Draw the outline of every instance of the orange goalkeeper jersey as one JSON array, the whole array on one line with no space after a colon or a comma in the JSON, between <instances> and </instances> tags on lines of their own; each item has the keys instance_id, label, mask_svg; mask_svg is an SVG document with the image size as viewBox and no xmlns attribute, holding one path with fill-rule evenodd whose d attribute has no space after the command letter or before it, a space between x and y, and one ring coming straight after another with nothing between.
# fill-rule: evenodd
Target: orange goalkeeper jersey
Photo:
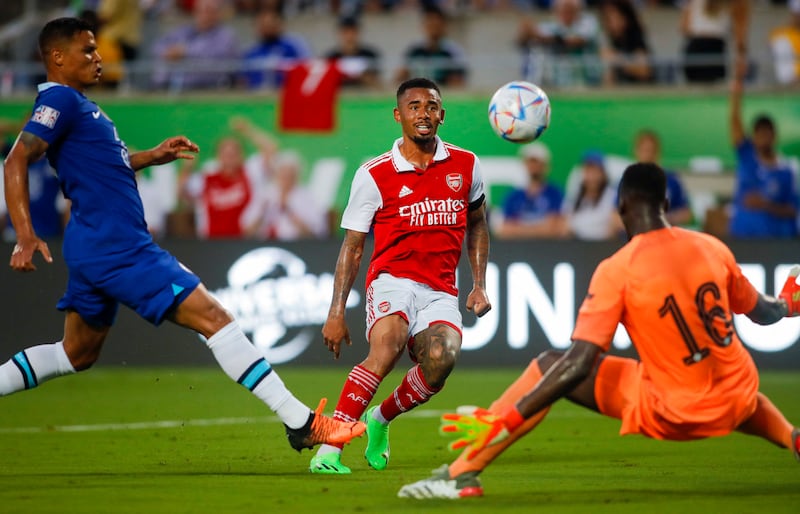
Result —
<instances>
[{"instance_id":1,"label":"orange goalkeeper jersey","mask_svg":"<svg viewBox=\"0 0 800 514\"><path fill-rule=\"evenodd\" d=\"M732 313L746 313L754 308L759 294L741 272L730 250L720 241L708 235L677 228L665 228L638 235L612 256L599 264L592 278L587 295L580 309L572 338L596 344L608 351L619 321L625 326L640 357L641 388L638 402L656 419L677 427L694 427L708 425L708 430L693 433L700 436L717 435L729 431L715 428L722 425L721 420L743 420L752 413L758 386L758 374L751 357L736 334L732 322ZM622 433L638 430L623 426Z\"/></svg>"}]
</instances>

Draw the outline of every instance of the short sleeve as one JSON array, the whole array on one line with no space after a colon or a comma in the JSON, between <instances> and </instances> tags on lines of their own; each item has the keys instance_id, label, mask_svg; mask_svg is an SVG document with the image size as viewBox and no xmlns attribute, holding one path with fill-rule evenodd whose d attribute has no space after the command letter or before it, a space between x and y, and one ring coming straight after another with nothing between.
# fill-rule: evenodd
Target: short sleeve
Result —
<instances>
[{"instance_id":1,"label":"short sleeve","mask_svg":"<svg viewBox=\"0 0 800 514\"><path fill-rule=\"evenodd\" d=\"M376 182L370 173L365 168L361 167L356 171L351 187L348 203L342 217L341 228L364 233L369 233L376 211L382 206L382 198Z\"/></svg>"},{"instance_id":2,"label":"short sleeve","mask_svg":"<svg viewBox=\"0 0 800 514\"><path fill-rule=\"evenodd\" d=\"M34 106L31 117L22 130L34 135L51 145L63 138L66 133L71 129L80 114L80 104L76 94L67 88L59 86L54 86L39 95Z\"/></svg>"},{"instance_id":3,"label":"short sleeve","mask_svg":"<svg viewBox=\"0 0 800 514\"><path fill-rule=\"evenodd\" d=\"M729 272L729 277L727 287L730 306L730 310L737 314L747 314L754 308L758 300L759 293L755 288L743 274L734 257L730 250L720 243L724 256L725 264Z\"/></svg>"},{"instance_id":4,"label":"short sleeve","mask_svg":"<svg viewBox=\"0 0 800 514\"><path fill-rule=\"evenodd\" d=\"M474 160L472 175L472 181L469 196L469 202L470 204L485 195L485 186L483 180L480 162L477 155Z\"/></svg>"},{"instance_id":5,"label":"short sleeve","mask_svg":"<svg viewBox=\"0 0 800 514\"><path fill-rule=\"evenodd\" d=\"M619 323L622 318L624 306L624 277L617 260L612 257L601 262L593 274L587 294L579 310L575 328L572 335L572 340L579 340L589 342L600 346L604 351L608 351Z\"/></svg>"}]
</instances>

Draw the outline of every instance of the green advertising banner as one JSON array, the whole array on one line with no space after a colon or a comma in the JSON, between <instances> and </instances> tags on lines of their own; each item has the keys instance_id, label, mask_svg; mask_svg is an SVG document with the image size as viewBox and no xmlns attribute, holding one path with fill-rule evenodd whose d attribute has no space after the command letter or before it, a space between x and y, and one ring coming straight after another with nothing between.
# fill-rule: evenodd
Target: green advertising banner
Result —
<instances>
[{"instance_id":1,"label":"green advertising banner","mask_svg":"<svg viewBox=\"0 0 800 514\"><path fill-rule=\"evenodd\" d=\"M394 97L388 96L352 96L348 94L341 97L338 104L335 130L329 133L282 133L277 128L277 97L265 95L205 97L139 97L135 98L92 96L115 122L122 137L132 149L150 147L169 135L185 134L201 146L201 159L213 158L216 140L230 133L229 120L232 116L245 116L274 135L282 148L297 150L304 157L306 177L327 175L329 180L311 181L318 184L334 181L331 203L340 209L346 201L350 178L361 162L388 150L401 130L393 118ZM724 92L704 94L668 94L664 92L624 94L589 93L551 96L553 122L541 140L549 146L553 154L551 176L556 183L564 184L568 173L587 149L596 149L611 154L630 157L633 137L642 128L654 128L662 137L664 165L679 171L687 171L689 159L695 156L712 156L721 159L726 171L732 171L735 156L728 137L728 101ZM444 91L446 122L439 131L444 140L476 152L489 169L487 175L500 175L489 185L493 187L504 181L502 168L515 162L519 146L499 139L490 129L487 119L488 97ZM752 95L744 99L745 122L762 112L770 114L777 122L779 146L784 154L800 156L800 96L785 93ZM24 121L34 98L28 99L6 100L0 104L0 118Z\"/></svg>"}]
</instances>

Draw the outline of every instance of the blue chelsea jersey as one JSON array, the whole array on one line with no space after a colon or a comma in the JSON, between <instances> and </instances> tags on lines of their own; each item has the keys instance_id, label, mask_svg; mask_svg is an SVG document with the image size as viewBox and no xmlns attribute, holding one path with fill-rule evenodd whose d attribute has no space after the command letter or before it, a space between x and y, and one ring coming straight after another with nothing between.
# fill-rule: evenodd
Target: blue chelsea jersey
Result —
<instances>
[{"instance_id":1,"label":"blue chelsea jersey","mask_svg":"<svg viewBox=\"0 0 800 514\"><path fill-rule=\"evenodd\" d=\"M135 250L152 242L145 222L143 207L125 143L121 140L113 123L96 104L71 87L54 83L40 84L32 115L23 130L39 137L49 144L47 155L49 161L58 174L60 185L65 197L71 201L71 216L64 235L64 258L69 261L93 259Z\"/></svg>"}]
</instances>

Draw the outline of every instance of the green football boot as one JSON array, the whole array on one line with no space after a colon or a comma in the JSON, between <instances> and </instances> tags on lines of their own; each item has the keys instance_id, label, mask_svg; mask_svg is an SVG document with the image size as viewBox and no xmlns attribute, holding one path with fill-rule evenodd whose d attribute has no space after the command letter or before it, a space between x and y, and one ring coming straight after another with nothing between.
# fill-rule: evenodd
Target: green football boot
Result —
<instances>
[{"instance_id":1,"label":"green football boot","mask_svg":"<svg viewBox=\"0 0 800 514\"><path fill-rule=\"evenodd\" d=\"M376 470L384 470L388 464L390 454L389 439L389 424L385 425L374 419L372 412L379 407L375 406L367 410L362 419L367 427L366 431L368 439L368 443L365 452L365 457L370 467Z\"/></svg>"},{"instance_id":2,"label":"green football boot","mask_svg":"<svg viewBox=\"0 0 800 514\"><path fill-rule=\"evenodd\" d=\"M309 466L309 472L316 474L351 474L351 469L340 462L341 454L336 452L315 455L311 460Z\"/></svg>"}]
</instances>

